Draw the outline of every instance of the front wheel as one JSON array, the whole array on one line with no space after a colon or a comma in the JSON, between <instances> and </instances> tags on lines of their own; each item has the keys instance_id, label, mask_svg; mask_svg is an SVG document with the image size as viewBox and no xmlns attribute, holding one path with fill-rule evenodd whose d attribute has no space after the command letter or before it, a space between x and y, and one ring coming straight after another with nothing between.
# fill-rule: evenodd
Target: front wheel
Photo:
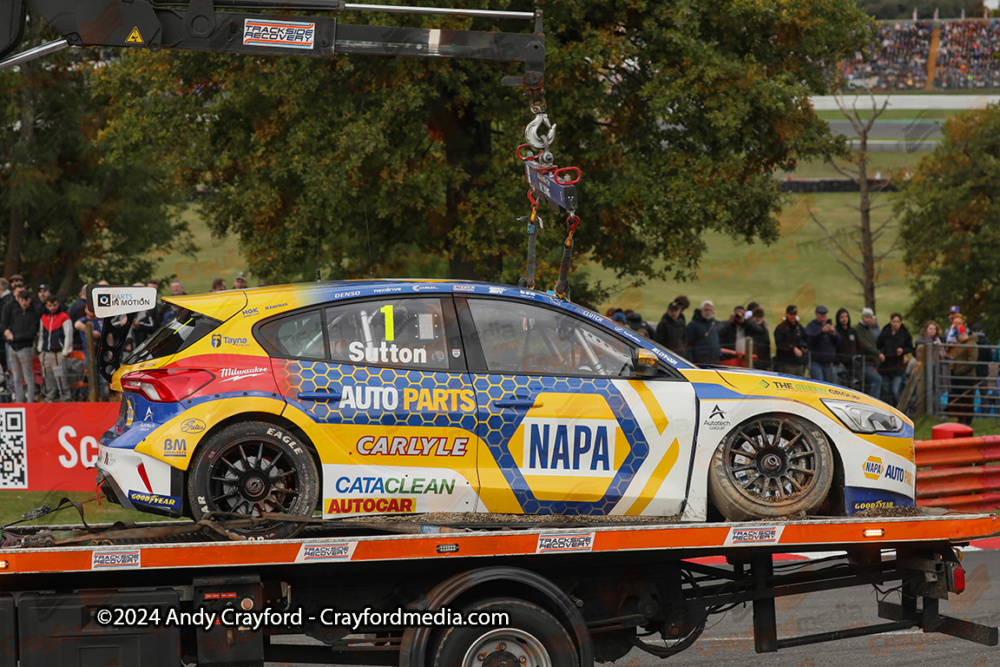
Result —
<instances>
[{"instance_id":1,"label":"front wheel","mask_svg":"<svg viewBox=\"0 0 1000 667\"><path fill-rule=\"evenodd\" d=\"M188 477L188 496L194 519L199 520L214 512L261 517L265 513L283 513L293 515L311 516L316 506L320 489L318 472L313 458L304 444L296 437L283 428L263 422L243 422L226 427L201 446L193 458ZM294 537L306 524L275 520L256 527L236 530L240 534L257 539L278 539Z\"/></svg>"},{"instance_id":2,"label":"front wheel","mask_svg":"<svg viewBox=\"0 0 1000 667\"><path fill-rule=\"evenodd\" d=\"M579 663L576 646L566 628L551 614L541 607L523 600L495 598L480 602L465 610L467 620L469 613L507 613L506 622L484 625L451 627L439 634L431 652L434 667L578 667Z\"/></svg>"},{"instance_id":3,"label":"front wheel","mask_svg":"<svg viewBox=\"0 0 1000 667\"><path fill-rule=\"evenodd\" d=\"M777 518L812 512L822 505L833 485L834 459L830 444L822 430L800 417L784 414L774 414L755 418L740 425L725 438L716 450L709 476L710 497L718 510L730 521Z\"/></svg>"}]
</instances>

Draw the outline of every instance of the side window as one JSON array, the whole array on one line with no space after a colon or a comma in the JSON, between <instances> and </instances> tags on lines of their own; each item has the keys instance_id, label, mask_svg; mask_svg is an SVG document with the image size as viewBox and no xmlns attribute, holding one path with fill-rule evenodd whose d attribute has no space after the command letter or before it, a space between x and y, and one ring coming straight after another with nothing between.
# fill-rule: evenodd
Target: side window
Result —
<instances>
[{"instance_id":1,"label":"side window","mask_svg":"<svg viewBox=\"0 0 1000 667\"><path fill-rule=\"evenodd\" d=\"M440 298L410 298L345 303L326 308L327 334L331 359L338 362L412 368L423 370L450 370L450 350L460 351L459 344L449 345L446 322Z\"/></svg>"},{"instance_id":2,"label":"side window","mask_svg":"<svg viewBox=\"0 0 1000 667\"><path fill-rule=\"evenodd\" d=\"M632 375L631 349L617 338L581 320L561 311L524 303L494 299L469 299L468 303L488 370L500 373L545 373L603 377L615 377Z\"/></svg>"},{"instance_id":3,"label":"side window","mask_svg":"<svg viewBox=\"0 0 1000 667\"><path fill-rule=\"evenodd\" d=\"M262 324L258 330L258 340L274 356L289 358L323 359L325 355L325 348L320 310L296 313Z\"/></svg>"}]
</instances>

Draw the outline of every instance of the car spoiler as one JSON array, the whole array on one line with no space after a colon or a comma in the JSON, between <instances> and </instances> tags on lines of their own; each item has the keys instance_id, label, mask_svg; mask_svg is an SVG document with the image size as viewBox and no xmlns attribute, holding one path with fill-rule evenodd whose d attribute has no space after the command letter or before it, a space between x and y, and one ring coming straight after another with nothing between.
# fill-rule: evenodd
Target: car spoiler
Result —
<instances>
[{"instance_id":1,"label":"car spoiler","mask_svg":"<svg viewBox=\"0 0 1000 667\"><path fill-rule=\"evenodd\" d=\"M99 340L97 355L98 372L110 382L113 374L120 367L128 334L136 314L155 308L158 291L154 287L147 287L88 285L86 290L88 307L96 317L103 319L102 335Z\"/></svg>"}]
</instances>

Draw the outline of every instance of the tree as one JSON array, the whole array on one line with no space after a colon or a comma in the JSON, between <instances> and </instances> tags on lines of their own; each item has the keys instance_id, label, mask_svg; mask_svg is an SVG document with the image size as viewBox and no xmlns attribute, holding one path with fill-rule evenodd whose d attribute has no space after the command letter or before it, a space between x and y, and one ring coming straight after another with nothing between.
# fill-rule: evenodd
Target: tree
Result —
<instances>
[{"instance_id":1,"label":"tree","mask_svg":"<svg viewBox=\"0 0 1000 667\"><path fill-rule=\"evenodd\" d=\"M852 180L859 188L859 217L855 234L842 235L833 233L816 215L815 211L809 210L810 217L822 230L826 237L827 247L838 263L845 267L852 277L860 286L866 307L876 311L876 287L881 262L897 249L898 238L878 252L874 249L885 233L894 229L895 213L872 225L872 212L891 205L875 203L890 181L871 183L869 169L868 138L875 123L889 105L888 95L880 105L873 94L869 91L871 106L870 111L858 108L858 94L849 108L842 95L835 95L835 100L839 109L849 120L858 137L858 146L845 159L846 164L842 165L833 160L828 161L840 174Z\"/></svg>"},{"instance_id":2,"label":"tree","mask_svg":"<svg viewBox=\"0 0 1000 667\"><path fill-rule=\"evenodd\" d=\"M0 209L6 213L7 223L0 226L0 241L4 248L3 275L22 273L30 284L48 283L63 298L76 292L80 282L104 279L122 283L150 277L155 264L155 251L172 246L186 248L185 226L168 207L178 192L164 178L163 167L150 162L146 148L114 163L105 160L95 136L106 121L106 101L92 94L88 82L96 61L89 51L72 51L26 63L17 69L0 72L0 84L6 94L0 116ZM25 45L31 48L50 38L41 20L28 20Z\"/></svg>"},{"instance_id":3,"label":"tree","mask_svg":"<svg viewBox=\"0 0 1000 667\"><path fill-rule=\"evenodd\" d=\"M103 135L121 155L147 143L157 147L182 181L209 190L202 210L215 234L237 233L253 273L267 282L312 277L318 263L325 277L367 276L370 250L380 276L392 276L447 262L445 275L514 281L523 272L524 225L514 220L527 212L523 174L512 153L530 116L519 91L498 86L500 75L518 71L489 63L341 55L329 60L136 52L103 70L99 88L110 96L115 119ZM809 106L808 95L827 92L827 66L871 41L871 25L851 0L620 2L569 0L546 5L547 53L546 85L550 116L559 126L554 152L559 164L582 167L581 226L575 238L577 257L589 255L621 277L691 276L704 249L701 234L720 229L741 240L777 238L774 218L784 202L773 171L793 168L798 158L832 155L839 147ZM554 284L564 222L543 211L547 226L539 241L539 285ZM434 27L512 30L520 26L483 19L432 19ZM355 13L349 20L420 24L425 19ZM532 9L525 0L513 0L506 9ZM498 4L478 0L469 7Z\"/></svg>"},{"instance_id":4,"label":"tree","mask_svg":"<svg viewBox=\"0 0 1000 667\"><path fill-rule=\"evenodd\" d=\"M1000 203L997 199L996 186L1000 178L1000 106L994 104L984 109L967 111L948 120L943 129L943 139L935 150L920 161L912 178L901 191L897 205L901 218L901 237L915 301L908 315L918 322L943 318L950 305L958 304L969 323L979 322L995 338L1000 331L1000 269Z\"/></svg>"}]
</instances>

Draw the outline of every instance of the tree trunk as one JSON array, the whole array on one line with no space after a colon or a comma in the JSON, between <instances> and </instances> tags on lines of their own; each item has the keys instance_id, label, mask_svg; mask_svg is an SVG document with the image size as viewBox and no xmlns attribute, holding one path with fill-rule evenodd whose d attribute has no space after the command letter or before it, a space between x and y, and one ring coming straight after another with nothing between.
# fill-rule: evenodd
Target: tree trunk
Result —
<instances>
[{"instance_id":1,"label":"tree trunk","mask_svg":"<svg viewBox=\"0 0 1000 667\"><path fill-rule=\"evenodd\" d=\"M858 166L860 198L860 221L863 281L862 285L865 307L875 310L875 265L870 212L871 207L867 169L868 154L867 149L867 133L862 133L860 140L861 151L859 155Z\"/></svg>"}]
</instances>

